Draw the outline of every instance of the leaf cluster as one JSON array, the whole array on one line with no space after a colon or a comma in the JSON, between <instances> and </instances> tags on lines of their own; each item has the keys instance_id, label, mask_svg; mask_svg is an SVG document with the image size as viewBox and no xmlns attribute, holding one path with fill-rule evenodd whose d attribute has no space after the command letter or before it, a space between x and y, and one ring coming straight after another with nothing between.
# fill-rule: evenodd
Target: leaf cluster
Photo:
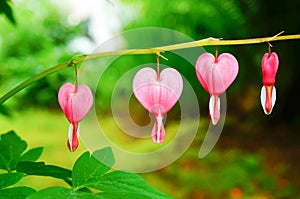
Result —
<instances>
[{"instance_id":1,"label":"leaf cluster","mask_svg":"<svg viewBox=\"0 0 300 199\"><path fill-rule=\"evenodd\" d=\"M72 170L53 165L46 164L45 162L37 162L44 148L40 147L34 148L26 151L27 143L19 137L13 130L1 135L0 144L0 169L7 172L0 174L0 198L7 199L11 198L18 199L22 199L27 198L31 199L48 198L97 198L102 199L125 198L170 198L170 197L158 191L145 182L139 175L125 171L115 171L111 169L115 162L111 148L107 147L96 151L91 154L87 151L80 156L75 163ZM65 181L69 186L68 188L59 186L49 187L38 191L28 186L13 186L23 178L30 175L52 177Z\"/></svg>"}]
</instances>

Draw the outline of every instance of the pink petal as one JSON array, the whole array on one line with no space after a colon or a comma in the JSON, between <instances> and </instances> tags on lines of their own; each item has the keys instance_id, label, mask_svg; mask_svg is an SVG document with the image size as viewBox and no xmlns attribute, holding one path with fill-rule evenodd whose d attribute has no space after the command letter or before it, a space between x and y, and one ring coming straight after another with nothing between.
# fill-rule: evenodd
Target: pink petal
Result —
<instances>
[{"instance_id":1,"label":"pink petal","mask_svg":"<svg viewBox=\"0 0 300 199\"><path fill-rule=\"evenodd\" d=\"M196 74L199 81L203 87L207 92L210 92L210 89L207 84L208 83L207 78L204 77L209 77L211 72L211 69L215 60L215 58L212 54L208 53L202 53L198 58L196 64Z\"/></svg>"},{"instance_id":2,"label":"pink petal","mask_svg":"<svg viewBox=\"0 0 300 199\"><path fill-rule=\"evenodd\" d=\"M77 92L74 94L73 99L72 106L73 112L73 116L74 122L78 122L82 120L89 111L91 108L93 104L93 95L91 91L88 86L84 85L80 85L79 87L78 85Z\"/></svg>"},{"instance_id":3,"label":"pink petal","mask_svg":"<svg viewBox=\"0 0 300 199\"><path fill-rule=\"evenodd\" d=\"M198 57L196 64L196 73L199 81L205 90L209 92L212 95L219 95L223 93L232 83L235 79L238 73L239 68L238 63L234 56L228 53L224 53L219 56L215 64L215 58L212 54L208 53L204 53Z\"/></svg>"},{"instance_id":4,"label":"pink petal","mask_svg":"<svg viewBox=\"0 0 300 199\"><path fill-rule=\"evenodd\" d=\"M275 83L276 74L278 69L279 64L279 60L277 54L274 52L270 53L272 54L266 53L265 53L262 59L262 65L263 83L265 85L274 85Z\"/></svg>"},{"instance_id":5,"label":"pink petal","mask_svg":"<svg viewBox=\"0 0 300 199\"><path fill-rule=\"evenodd\" d=\"M75 93L75 86L73 84L69 83L66 83L60 87L58 94L58 100L61 108L65 114L68 119L71 117L72 113L70 111L71 109L69 104L70 102L69 97L70 99L71 93Z\"/></svg>"},{"instance_id":6,"label":"pink petal","mask_svg":"<svg viewBox=\"0 0 300 199\"><path fill-rule=\"evenodd\" d=\"M84 85L82 85L78 86L76 91L75 92L75 87L72 83L67 83L62 86L61 87L58 93L58 99L59 103L69 122L73 123L77 123L81 121L89 111L93 104L93 95L91 91L88 86Z\"/></svg>"},{"instance_id":7,"label":"pink petal","mask_svg":"<svg viewBox=\"0 0 300 199\"><path fill-rule=\"evenodd\" d=\"M181 76L177 70L170 68L164 69L160 74L160 78L158 81L156 71L151 68L147 67L140 70L135 76L133 82L133 90L134 94L138 100L144 107L146 109L150 112L157 115L159 112L163 114L169 111L175 104L178 100L182 92L183 85L183 81Z\"/></svg>"}]
</instances>

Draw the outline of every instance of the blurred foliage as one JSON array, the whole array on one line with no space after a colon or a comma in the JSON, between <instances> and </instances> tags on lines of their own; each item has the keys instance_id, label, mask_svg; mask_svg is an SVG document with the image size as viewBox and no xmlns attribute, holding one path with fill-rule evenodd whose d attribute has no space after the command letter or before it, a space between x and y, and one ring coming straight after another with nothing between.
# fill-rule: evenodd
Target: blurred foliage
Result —
<instances>
[{"instance_id":1,"label":"blurred foliage","mask_svg":"<svg viewBox=\"0 0 300 199\"><path fill-rule=\"evenodd\" d=\"M167 1L162 1L158 3L150 0L146 0L141 3L138 18L127 26L126 29L137 27L149 26L169 28L181 32L190 36L195 39L210 37L224 38L230 35L233 38L238 38L243 37L247 34L246 17L253 16L255 13L256 9L255 5L257 1L252 1L224 0L220 1L216 0L207 1L203 0L175 0L171 3ZM126 0L122 0L125 2L136 4L136 1ZM243 7L246 8L246 13L244 12Z\"/></svg>"},{"instance_id":2,"label":"blurred foliage","mask_svg":"<svg viewBox=\"0 0 300 199\"><path fill-rule=\"evenodd\" d=\"M242 152L238 150L230 150L221 152L217 150L212 151L208 156L200 160L195 157L198 151L198 147L194 145L190 150L181 157L176 163L153 174L146 174L142 175L149 181L152 181L158 184L167 182L167 185L161 185L166 187L167 192L175 198L189 198L193 199L204 198L214 199L221 198L296 198L300 194L297 186L281 176L275 176L268 171L268 169L263 166L264 159L258 155Z\"/></svg>"},{"instance_id":3,"label":"blurred foliage","mask_svg":"<svg viewBox=\"0 0 300 199\"><path fill-rule=\"evenodd\" d=\"M15 27L2 18L0 18L0 37L0 89L2 94L28 78L52 66L69 60L75 53L70 49L68 45L72 40L78 36L85 36L85 25L72 26L67 23L67 16L62 13L58 7L49 2L39 1L20 1L15 12L15 17L18 23ZM74 72L71 70L66 70L45 78L29 87L16 96L17 103L19 107L31 106L35 106L39 105L48 107L52 107L57 105L56 93L60 85L66 81L74 81Z\"/></svg>"},{"instance_id":4,"label":"blurred foliage","mask_svg":"<svg viewBox=\"0 0 300 199\"><path fill-rule=\"evenodd\" d=\"M16 24L16 23L15 19L13 15L13 11L11 5L11 1L9 0L1 0L0 3L0 14L4 14L10 21L11 23Z\"/></svg>"}]
</instances>

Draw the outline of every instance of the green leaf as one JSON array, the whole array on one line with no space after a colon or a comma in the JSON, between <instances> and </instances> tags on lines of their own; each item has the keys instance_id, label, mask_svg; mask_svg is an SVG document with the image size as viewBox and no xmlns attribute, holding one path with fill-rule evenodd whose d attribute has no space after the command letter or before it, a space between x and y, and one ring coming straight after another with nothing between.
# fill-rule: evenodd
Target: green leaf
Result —
<instances>
[{"instance_id":1,"label":"green leaf","mask_svg":"<svg viewBox=\"0 0 300 199\"><path fill-rule=\"evenodd\" d=\"M115 171L108 173L106 173L110 170L114 163L114 160L111 148L105 148L94 152L91 157L90 152L86 152L82 155L79 158L75 163L73 170L72 176L73 184L73 189L77 190L84 187L94 188L102 192L97 195L101 195L104 198L110 199L119 198L125 199L140 198L157 198L155 199L171 198L153 188L142 179L139 175L127 172L121 171Z\"/></svg>"},{"instance_id":2,"label":"green leaf","mask_svg":"<svg viewBox=\"0 0 300 199\"><path fill-rule=\"evenodd\" d=\"M28 144L24 141L19 137L18 137L14 131L9 131L8 133L4 134L1 135L0 144L0 152L1 150L0 159L0 169L4 169L10 172L16 168L16 166L20 159L21 154L24 152Z\"/></svg>"},{"instance_id":3,"label":"green leaf","mask_svg":"<svg viewBox=\"0 0 300 199\"><path fill-rule=\"evenodd\" d=\"M35 161L39 158L42 153L43 149L43 147L39 147L31 149L26 152L21 156L20 161L30 161L34 162Z\"/></svg>"},{"instance_id":4,"label":"green leaf","mask_svg":"<svg viewBox=\"0 0 300 199\"><path fill-rule=\"evenodd\" d=\"M19 163L16 168L18 172L21 172L26 174L29 175L48 176L60 179L69 180L72 176L72 171L68 169L63 168L58 166L51 165L47 165L43 162L19 162Z\"/></svg>"},{"instance_id":5,"label":"green leaf","mask_svg":"<svg viewBox=\"0 0 300 199\"><path fill-rule=\"evenodd\" d=\"M21 180L24 175L23 173L3 173L5 174L0 174L0 189L16 184L19 180Z\"/></svg>"},{"instance_id":6,"label":"green leaf","mask_svg":"<svg viewBox=\"0 0 300 199\"><path fill-rule=\"evenodd\" d=\"M9 20L14 24L16 24L16 22L14 18L12 9L8 2L11 2L8 0L0 0L0 13L4 13Z\"/></svg>"},{"instance_id":7,"label":"green leaf","mask_svg":"<svg viewBox=\"0 0 300 199\"><path fill-rule=\"evenodd\" d=\"M79 191L75 191L71 189L68 189L64 187L50 187L37 192L31 195L28 199L42 199L40 198L47 199L71 199L102 199L104 198L100 195L89 193Z\"/></svg>"},{"instance_id":8,"label":"green leaf","mask_svg":"<svg viewBox=\"0 0 300 199\"><path fill-rule=\"evenodd\" d=\"M89 184L97 182L102 175L109 171L114 163L113 153L112 152L111 148L104 148L94 152L91 157L90 152L85 152L85 153L81 155L75 163L73 169L72 177L73 183L73 188L75 189L79 189L83 187L87 187L90 185Z\"/></svg>"},{"instance_id":9,"label":"green leaf","mask_svg":"<svg viewBox=\"0 0 300 199\"><path fill-rule=\"evenodd\" d=\"M92 156L98 160L100 162L108 167L109 167L109 169L114 165L115 161L112 150L110 147L105 147L105 148L98 150L94 151L92 154Z\"/></svg>"},{"instance_id":10,"label":"green leaf","mask_svg":"<svg viewBox=\"0 0 300 199\"><path fill-rule=\"evenodd\" d=\"M35 190L29 187L21 186L20 187L16 187L4 189L0 189L0 193L1 199L23 199L27 198L27 197L35 192Z\"/></svg>"},{"instance_id":11,"label":"green leaf","mask_svg":"<svg viewBox=\"0 0 300 199\"><path fill-rule=\"evenodd\" d=\"M90 184L90 188L92 188L103 191L99 194L111 199L118 198L126 199L137 198L150 198L148 199L156 198L154 199L172 198L164 194L155 189L148 184L143 178L136 174L123 171L115 171L108 173L101 177L97 183Z\"/></svg>"}]
</instances>

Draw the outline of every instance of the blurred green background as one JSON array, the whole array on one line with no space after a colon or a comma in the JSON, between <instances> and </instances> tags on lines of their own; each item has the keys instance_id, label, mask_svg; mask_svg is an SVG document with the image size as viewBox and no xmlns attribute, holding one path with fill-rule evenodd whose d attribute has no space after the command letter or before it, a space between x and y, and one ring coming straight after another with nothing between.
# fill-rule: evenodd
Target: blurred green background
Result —
<instances>
[{"instance_id":1,"label":"blurred green background","mask_svg":"<svg viewBox=\"0 0 300 199\"><path fill-rule=\"evenodd\" d=\"M19 0L13 2L2 0L0 6L0 36L0 95L4 94L19 83L36 74L50 67L68 60L76 53L89 53L100 43L117 33L135 28L150 27L161 27L181 32L196 40L211 37L227 39L236 39L272 36L284 30L286 34L300 34L300 1L220 0L186 0L156 1L104 0L86 1L80 6L74 1L47 1ZM227 117L221 137L212 152L206 158L198 159L198 153L204 136L198 134L190 149L178 160L171 165L158 171L142 174L145 179L156 188L176 198L300 198L300 133L299 94L299 40L272 42L272 50L277 52L280 62L276 85L277 91L277 101L271 116L264 116L259 99L261 85L261 58L267 50L267 44L232 46L221 46L218 51L231 53L239 60L240 71L236 80L227 93ZM67 128L68 124L58 105L56 97L59 86L68 81L74 82L74 71L70 68L49 76L23 90L1 106L0 129L2 133L13 129L32 146L45 146L45 151L41 160L71 168L74 160L85 150L83 145L74 153L69 153L66 147ZM114 84L123 73L139 62L146 63L154 57L140 56L137 62L137 57L129 57L122 60L125 66L121 68L113 67L101 84L97 92L103 100L95 102L99 105L99 112L107 117L107 121L113 120L110 116L110 97ZM207 113L209 95L201 88L191 67L180 67L180 72L189 75L199 101L202 114L199 132L205 132L208 126ZM37 186L32 177L23 183L32 183L39 188L54 184L64 184L51 178ZM169 129L178 122L176 117L168 117ZM172 63L182 66L187 65L181 60L172 59ZM204 47L208 51L214 53L215 47ZM9 10L4 2L13 7L11 16ZM148 145L154 145L149 138ZM134 41L138 44L142 41ZM126 143L130 148L130 143Z\"/></svg>"}]
</instances>

